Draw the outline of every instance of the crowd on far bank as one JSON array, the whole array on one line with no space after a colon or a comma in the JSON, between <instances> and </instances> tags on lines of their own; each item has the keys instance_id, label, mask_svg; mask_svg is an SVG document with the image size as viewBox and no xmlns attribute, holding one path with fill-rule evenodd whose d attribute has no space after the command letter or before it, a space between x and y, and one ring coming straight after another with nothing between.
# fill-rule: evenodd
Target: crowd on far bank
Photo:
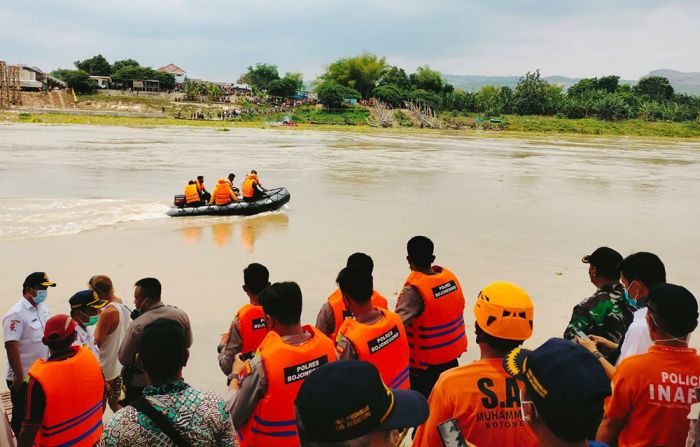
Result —
<instances>
[{"instance_id":1,"label":"crowd on far bank","mask_svg":"<svg viewBox=\"0 0 700 447\"><path fill-rule=\"evenodd\" d=\"M21 299L4 315L3 326L8 363L7 380L13 404L11 425L19 446L279 446L284 447L431 446L674 446L696 445L699 405L696 393L700 386L700 356L687 344L698 323L698 304L692 293L681 285L667 283L665 266L657 255L640 251L624 257L610 247L600 247L581 258L595 292L574 307L569 323L538 348L523 348L537 325L535 307L527 291L512 282L498 281L483 286L465 314L467 302L460 281L452 271L435 263L434 243L423 235L410 238L405 256L410 270L392 311L386 298L374 288L372 258L364 253L352 253L337 275L335 288L319 311L314 325L301 323L303 292L295 282L271 282L269 269L257 262L244 267L242 288L248 302L239 308L216 348L219 366L228 387L226 396L200 390L183 380L194 335L186 311L164 303L159 279L147 277L134 282L133 308L117 297L111 280L106 274L89 277L86 290L77 291L64 303L52 298L52 307L68 311L51 316L47 304L48 290L58 286L43 271L30 274L23 280ZM480 359L460 366L457 359L468 349L471 337ZM474 335L467 336L465 316L473 323ZM104 410L108 404L114 413L103 425Z\"/></svg>"}]
</instances>

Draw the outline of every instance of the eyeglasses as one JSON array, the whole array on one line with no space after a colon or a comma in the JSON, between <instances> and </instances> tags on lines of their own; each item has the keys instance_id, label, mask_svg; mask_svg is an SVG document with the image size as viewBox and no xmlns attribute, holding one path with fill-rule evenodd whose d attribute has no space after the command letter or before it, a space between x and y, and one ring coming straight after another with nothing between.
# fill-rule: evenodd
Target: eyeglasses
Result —
<instances>
[{"instance_id":1,"label":"eyeglasses","mask_svg":"<svg viewBox=\"0 0 700 447\"><path fill-rule=\"evenodd\" d=\"M534 415L534 419L538 419L539 416L534 402L523 399L523 394L522 390L519 390L520 407L521 413L521 419L525 422L530 422L526 418L524 409L527 404L530 414Z\"/></svg>"}]
</instances>

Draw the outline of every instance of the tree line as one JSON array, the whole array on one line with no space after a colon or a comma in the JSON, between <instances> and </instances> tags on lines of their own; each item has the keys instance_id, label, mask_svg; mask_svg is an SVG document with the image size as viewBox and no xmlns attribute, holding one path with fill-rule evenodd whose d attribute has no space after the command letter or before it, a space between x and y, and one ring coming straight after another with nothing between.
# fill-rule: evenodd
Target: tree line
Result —
<instances>
[{"instance_id":1,"label":"tree line","mask_svg":"<svg viewBox=\"0 0 700 447\"><path fill-rule=\"evenodd\" d=\"M92 93L97 89L95 84L89 76L110 76L113 82L123 82L131 80L156 80L160 82L160 89L171 90L175 87L175 77L171 74L157 71L149 67L141 66L138 61L131 59L118 60L111 64L100 54L99 54L91 58L74 62L76 69L59 69L52 71L51 75L63 80L78 93Z\"/></svg>"}]
</instances>

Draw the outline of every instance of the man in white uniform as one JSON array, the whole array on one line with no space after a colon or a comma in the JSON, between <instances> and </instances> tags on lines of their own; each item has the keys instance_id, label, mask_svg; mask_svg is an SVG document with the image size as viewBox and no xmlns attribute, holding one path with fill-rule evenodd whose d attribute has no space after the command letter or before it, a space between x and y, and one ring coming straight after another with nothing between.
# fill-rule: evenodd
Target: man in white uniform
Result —
<instances>
[{"instance_id":1,"label":"man in white uniform","mask_svg":"<svg viewBox=\"0 0 700 447\"><path fill-rule=\"evenodd\" d=\"M48 348L41 342L45 324L49 317L49 309L45 303L48 287L55 287L56 283L50 282L45 272L34 272L25 279L22 286L22 297L7 313L3 319L3 330L8 362L6 381L11 392L12 410L11 427L16 436L20 433L24 413L27 387L26 380L29 369L37 359L48 359Z\"/></svg>"}]
</instances>

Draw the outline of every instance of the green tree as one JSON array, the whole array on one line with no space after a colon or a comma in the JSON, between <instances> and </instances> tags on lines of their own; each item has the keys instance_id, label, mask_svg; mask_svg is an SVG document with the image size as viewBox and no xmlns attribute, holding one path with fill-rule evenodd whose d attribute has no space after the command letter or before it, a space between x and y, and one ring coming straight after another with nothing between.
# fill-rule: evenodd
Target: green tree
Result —
<instances>
[{"instance_id":1,"label":"green tree","mask_svg":"<svg viewBox=\"0 0 700 447\"><path fill-rule=\"evenodd\" d=\"M150 78L160 81L160 90L171 90L175 88L175 76L169 73L161 72L155 70L151 70L152 77Z\"/></svg>"},{"instance_id":2,"label":"green tree","mask_svg":"<svg viewBox=\"0 0 700 447\"><path fill-rule=\"evenodd\" d=\"M66 81L66 76L71 75L69 74L73 72L76 70L64 69L60 68L50 72L50 75L61 80Z\"/></svg>"},{"instance_id":3,"label":"green tree","mask_svg":"<svg viewBox=\"0 0 700 447\"><path fill-rule=\"evenodd\" d=\"M299 72L287 72L283 78L284 79L293 83L294 89L294 93L304 90L304 85L303 74Z\"/></svg>"},{"instance_id":4,"label":"green tree","mask_svg":"<svg viewBox=\"0 0 700 447\"><path fill-rule=\"evenodd\" d=\"M667 78L658 76L649 76L651 77L642 78L634 88L635 93L655 101L666 101L672 98L674 94L674 90Z\"/></svg>"},{"instance_id":5,"label":"green tree","mask_svg":"<svg viewBox=\"0 0 700 447\"><path fill-rule=\"evenodd\" d=\"M249 66L246 73L244 75L248 83L258 90L267 90L271 82L280 78L278 71L278 67L275 65L264 63L258 63L254 66Z\"/></svg>"},{"instance_id":6,"label":"green tree","mask_svg":"<svg viewBox=\"0 0 700 447\"><path fill-rule=\"evenodd\" d=\"M375 88L372 93L372 96L383 102L395 107L400 107L405 97L405 92L400 89L397 85L391 84L381 85Z\"/></svg>"},{"instance_id":7,"label":"green tree","mask_svg":"<svg viewBox=\"0 0 700 447\"><path fill-rule=\"evenodd\" d=\"M500 92L501 88L496 86L489 85L481 87L477 95L477 110L480 112L495 111L498 107L498 99Z\"/></svg>"},{"instance_id":8,"label":"green tree","mask_svg":"<svg viewBox=\"0 0 700 447\"><path fill-rule=\"evenodd\" d=\"M408 76L403 68L401 68L394 66L389 67L385 67L385 68L378 83L379 86L395 85L394 86L403 91L407 91L411 89L411 83Z\"/></svg>"},{"instance_id":9,"label":"green tree","mask_svg":"<svg viewBox=\"0 0 700 447\"><path fill-rule=\"evenodd\" d=\"M614 121L627 118L628 114L629 108L623 97L617 94L607 94L602 97L597 106L599 119L600 118L604 120Z\"/></svg>"},{"instance_id":10,"label":"green tree","mask_svg":"<svg viewBox=\"0 0 700 447\"><path fill-rule=\"evenodd\" d=\"M85 72L89 75L100 76L110 76L112 69L108 61L100 54L99 54L91 58L80 61L77 61L74 63L77 69Z\"/></svg>"},{"instance_id":11,"label":"green tree","mask_svg":"<svg viewBox=\"0 0 700 447\"><path fill-rule=\"evenodd\" d=\"M475 94L458 89L451 93L443 95L442 104L442 109L448 110L466 112L471 112L476 110L476 94Z\"/></svg>"},{"instance_id":12,"label":"green tree","mask_svg":"<svg viewBox=\"0 0 700 447\"><path fill-rule=\"evenodd\" d=\"M499 107L501 113L508 114L513 113L513 90L507 86L501 87L497 100Z\"/></svg>"},{"instance_id":13,"label":"green tree","mask_svg":"<svg viewBox=\"0 0 700 447\"><path fill-rule=\"evenodd\" d=\"M597 89L606 91L608 93L615 93L618 89L620 76L610 75L608 76L602 77L597 80Z\"/></svg>"},{"instance_id":14,"label":"green tree","mask_svg":"<svg viewBox=\"0 0 700 447\"><path fill-rule=\"evenodd\" d=\"M409 94L409 99L418 104L429 107L435 111L441 110L442 102L441 98L438 94L434 92L421 89L414 89Z\"/></svg>"},{"instance_id":15,"label":"green tree","mask_svg":"<svg viewBox=\"0 0 700 447\"><path fill-rule=\"evenodd\" d=\"M191 101L195 100L198 96L200 91L200 85L192 80L188 78L186 78L182 88L183 93L186 100Z\"/></svg>"},{"instance_id":16,"label":"green tree","mask_svg":"<svg viewBox=\"0 0 700 447\"><path fill-rule=\"evenodd\" d=\"M369 98L385 70L386 66L386 62L384 57L379 57L369 52L365 52L358 56L340 59L327 66L325 72L320 78L321 83L330 82L334 82L340 85L354 89L360 93L362 98Z\"/></svg>"},{"instance_id":17,"label":"green tree","mask_svg":"<svg viewBox=\"0 0 700 447\"><path fill-rule=\"evenodd\" d=\"M534 73L528 72L525 77L521 78L516 86L514 93L514 110L521 115L544 115L549 112L548 95L548 89L549 83L542 79L538 68Z\"/></svg>"},{"instance_id":18,"label":"green tree","mask_svg":"<svg viewBox=\"0 0 700 447\"><path fill-rule=\"evenodd\" d=\"M115 73L125 67L130 66L140 67L140 65L136 60L132 59L127 59L123 60L115 61L113 65L112 66L112 73Z\"/></svg>"},{"instance_id":19,"label":"green tree","mask_svg":"<svg viewBox=\"0 0 700 447\"><path fill-rule=\"evenodd\" d=\"M420 89L436 93L440 93L443 88L443 81L440 72L430 69L427 65L417 68L416 72L409 77L412 84L416 89Z\"/></svg>"},{"instance_id":20,"label":"green tree","mask_svg":"<svg viewBox=\"0 0 700 447\"><path fill-rule=\"evenodd\" d=\"M215 101L219 99L223 94L223 90L222 89L219 85L211 83L207 84L206 84L205 88L207 97L211 101Z\"/></svg>"},{"instance_id":21,"label":"green tree","mask_svg":"<svg viewBox=\"0 0 700 447\"><path fill-rule=\"evenodd\" d=\"M290 97L296 93L298 83L296 79L289 77L284 76L284 78L275 80L270 83L267 90L269 95L272 96L284 98Z\"/></svg>"},{"instance_id":22,"label":"green tree","mask_svg":"<svg viewBox=\"0 0 700 447\"><path fill-rule=\"evenodd\" d=\"M316 90L320 102L326 107L330 109L337 109L342 107L347 99L360 98L361 96L358 91L333 81L326 81L316 86Z\"/></svg>"},{"instance_id":23,"label":"green tree","mask_svg":"<svg viewBox=\"0 0 700 447\"><path fill-rule=\"evenodd\" d=\"M86 94L93 93L96 89L96 83L90 78L88 73L82 70L66 70L63 74L63 79L67 84L71 88L77 93L82 94Z\"/></svg>"}]
</instances>

